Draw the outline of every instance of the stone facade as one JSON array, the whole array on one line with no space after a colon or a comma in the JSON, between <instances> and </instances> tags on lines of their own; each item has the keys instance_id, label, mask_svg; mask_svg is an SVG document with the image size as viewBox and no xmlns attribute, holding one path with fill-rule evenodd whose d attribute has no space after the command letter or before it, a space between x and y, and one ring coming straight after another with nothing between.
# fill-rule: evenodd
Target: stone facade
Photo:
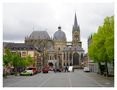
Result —
<instances>
[{"instance_id":1,"label":"stone facade","mask_svg":"<svg viewBox=\"0 0 117 90\"><path fill-rule=\"evenodd\" d=\"M77 22L77 18L75 13L74 26L73 24L72 35L72 41L67 42L66 35L64 32L63 30L62 32L61 26L59 26L57 31L54 33L53 38L50 38L49 34L45 31L33 31L30 36L26 37L25 39L25 43L28 45L34 45L34 46L38 51L42 52L43 56L43 67L46 64L52 63L55 64L56 68L64 68L62 67L73 65L75 69L76 68L81 68L83 61L84 51L82 47L82 42L80 40L80 28ZM45 54L46 51L46 56Z\"/></svg>"},{"instance_id":2,"label":"stone facade","mask_svg":"<svg viewBox=\"0 0 117 90\"><path fill-rule=\"evenodd\" d=\"M71 66L71 65L75 67L73 68L82 68L83 61L84 51L82 47L82 42L80 40L80 29L78 24L77 23L77 18L75 13L75 18L73 27L72 32L72 40L71 42L67 42L66 40L66 36L64 32L62 31L60 26L58 27L58 31L55 32L53 41L54 43L54 47L49 49L48 51L49 53L49 63L50 61L51 60L57 60L57 63L59 64L57 64L59 68L62 68L66 66Z\"/></svg>"},{"instance_id":3,"label":"stone facade","mask_svg":"<svg viewBox=\"0 0 117 90\"><path fill-rule=\"evenodd\" d=\"M27 45L24 43L7 43L9 44L5 45L4 50L5 51L5 49L8 49L6 48L11 49L9 50L13 53L18 53L21 57L25 57L29 55L30 55L35 62L35 64L29 67L34 67L38 69L41 68L40 65L42 63L41 60L43 60L39 57L40 55L39 51L38 53L37 50L31 45ZM3 53L5 54L5 52Z\"/></svg>"}]
</instances>

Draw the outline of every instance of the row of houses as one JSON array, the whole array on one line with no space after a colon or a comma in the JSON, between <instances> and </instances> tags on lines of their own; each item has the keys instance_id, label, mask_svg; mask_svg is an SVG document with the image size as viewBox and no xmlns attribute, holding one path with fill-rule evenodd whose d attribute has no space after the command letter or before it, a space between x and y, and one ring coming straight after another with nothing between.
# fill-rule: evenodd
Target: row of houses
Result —
<instances>
[{"instance_id":1,"label":"row of houses","mask_svg":"<svg viewBox=\"0 0 117 90\"><path fill-rule=\"evenodd\" d=\"M30 66L33 67L35 67L37 69L41 69L42 67L42 55L41 57L42 54L35 49L33 45L27 45L24 43L15 43L7 42L3 42L3 55L7 54L6 53L6 49L8 49L13 53L17 53L21 56L19 57L25 57L30 55L30 56L34 61L35 62L34 65ZM10 73L12 68L14 67L11 66L7 68L7 72Z\"/></svg>"}]
</instances>

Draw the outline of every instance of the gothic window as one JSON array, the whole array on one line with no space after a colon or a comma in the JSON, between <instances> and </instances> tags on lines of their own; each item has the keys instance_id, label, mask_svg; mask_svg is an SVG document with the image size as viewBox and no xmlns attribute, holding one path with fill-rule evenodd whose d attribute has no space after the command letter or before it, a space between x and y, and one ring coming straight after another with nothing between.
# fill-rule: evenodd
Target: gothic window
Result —
<instances>
[{"instance_id":1,"label":"gothic window","mask_svg":"<svg viewBox=\"0 0 117 90\"><path fill-rule=\"evenodd\" d=\"M79 54L78 53L74 53L73 56L73 65L79 65Z\"/></svg>"},{"instance_id":2,"label":"gothic window","mask_svg":"<svg viewBox=\"0 0 117 90\"><path fill-rule=\"evenodd\" d=\"M67 65L68 67L68 62Z\"/></svg>"},{"instance_id":3,"label":"gothic window","mask_svg":"<svg viewBox=\"0 0 117 90\"><path fill-rule=\"evenodd\" d=\"M50 55L50 59L51 61L51 57Z\"/></svg>"},{"instance_id":4,"label":"gothic window","mask_svg":"<svg viewBox=\"0 0 117 90\"><path fill-rule=\"evenodd\" d=\"M68 59L68 51L67 53L67 61Z\"/></svg>"},{"instance_id":5,"label":"gothic window","mask_svg":"<svg viewBox=\"0 0 117 90\"><path fill-rule=\"evenodd\" d=\"M83 53L81 53L81 59L83 63Z\"/></svg>"},{"instance_id":6,"label":"gothic window","mask_svg":"<svg viewBox=\"0 0 117 90\"><path fill-rule=\"evenodd\" d=\"M65 67L65 62L64 65Z\"/></svg>"},{"instance_id":7,"label":"gothic window","mask_svg":"<svg viewBox=\"0 0 117 90\"><path fill-rule=\"evenodd\" d=\"M64 61L65 59L65 51L64 53Z\"/></svg>"},{"instance_id":8,"label":"gothic window","mask_svg":"<svg viewBox=\"0 0 117 90\"><path fill-rule=\"evenodd\" d=\"M57 59L56 55L55 54L55 59Z\"/></svg>"},{"instance_id":9,"label":"gothic window","mask_svg":"<svg viewBox=\"0 0 117 90\"><path fill-rule=\"evenodd\" d=\"M72 58L72 53L70 53L70 61Z\"/></svg>"}]
</instances>

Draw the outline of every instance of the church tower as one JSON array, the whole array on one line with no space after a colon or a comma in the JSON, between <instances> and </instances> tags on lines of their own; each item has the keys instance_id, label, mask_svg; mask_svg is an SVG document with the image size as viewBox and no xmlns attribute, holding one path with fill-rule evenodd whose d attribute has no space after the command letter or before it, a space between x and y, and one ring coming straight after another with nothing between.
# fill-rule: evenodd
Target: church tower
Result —
<instances>
[{"instance_id":1,"label":"church tower","mask_svg":"<svg viewBox=\"0 0 117 90\"><path fill-rule=\"evenodd\" d=\"M72 33L72 45L76 47L76 46L80 46L81 48L80 35L80 30L79 26L77 22L77 17L75 12L74 26L73 24Z\"/></svg>"}]
</instances>

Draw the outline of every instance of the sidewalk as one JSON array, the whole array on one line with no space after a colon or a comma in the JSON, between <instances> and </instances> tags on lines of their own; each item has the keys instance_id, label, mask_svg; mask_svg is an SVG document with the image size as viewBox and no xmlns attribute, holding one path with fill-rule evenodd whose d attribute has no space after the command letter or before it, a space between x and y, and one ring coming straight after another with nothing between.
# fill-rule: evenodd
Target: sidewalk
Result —
<instances>
[{"instance_id":1,"label":"sidewalk","mask_svg":"<svg viewBox=\"0 0 117 90\"><path fill-rule=\"evenodd\" d=\"M115 87L114 86L114 77L107 77L96 73L90 72L88 73L84 73L88 75L87 76L92 78L103 85L108 87L109 86Z\"/></svg>"}]
</instances>

